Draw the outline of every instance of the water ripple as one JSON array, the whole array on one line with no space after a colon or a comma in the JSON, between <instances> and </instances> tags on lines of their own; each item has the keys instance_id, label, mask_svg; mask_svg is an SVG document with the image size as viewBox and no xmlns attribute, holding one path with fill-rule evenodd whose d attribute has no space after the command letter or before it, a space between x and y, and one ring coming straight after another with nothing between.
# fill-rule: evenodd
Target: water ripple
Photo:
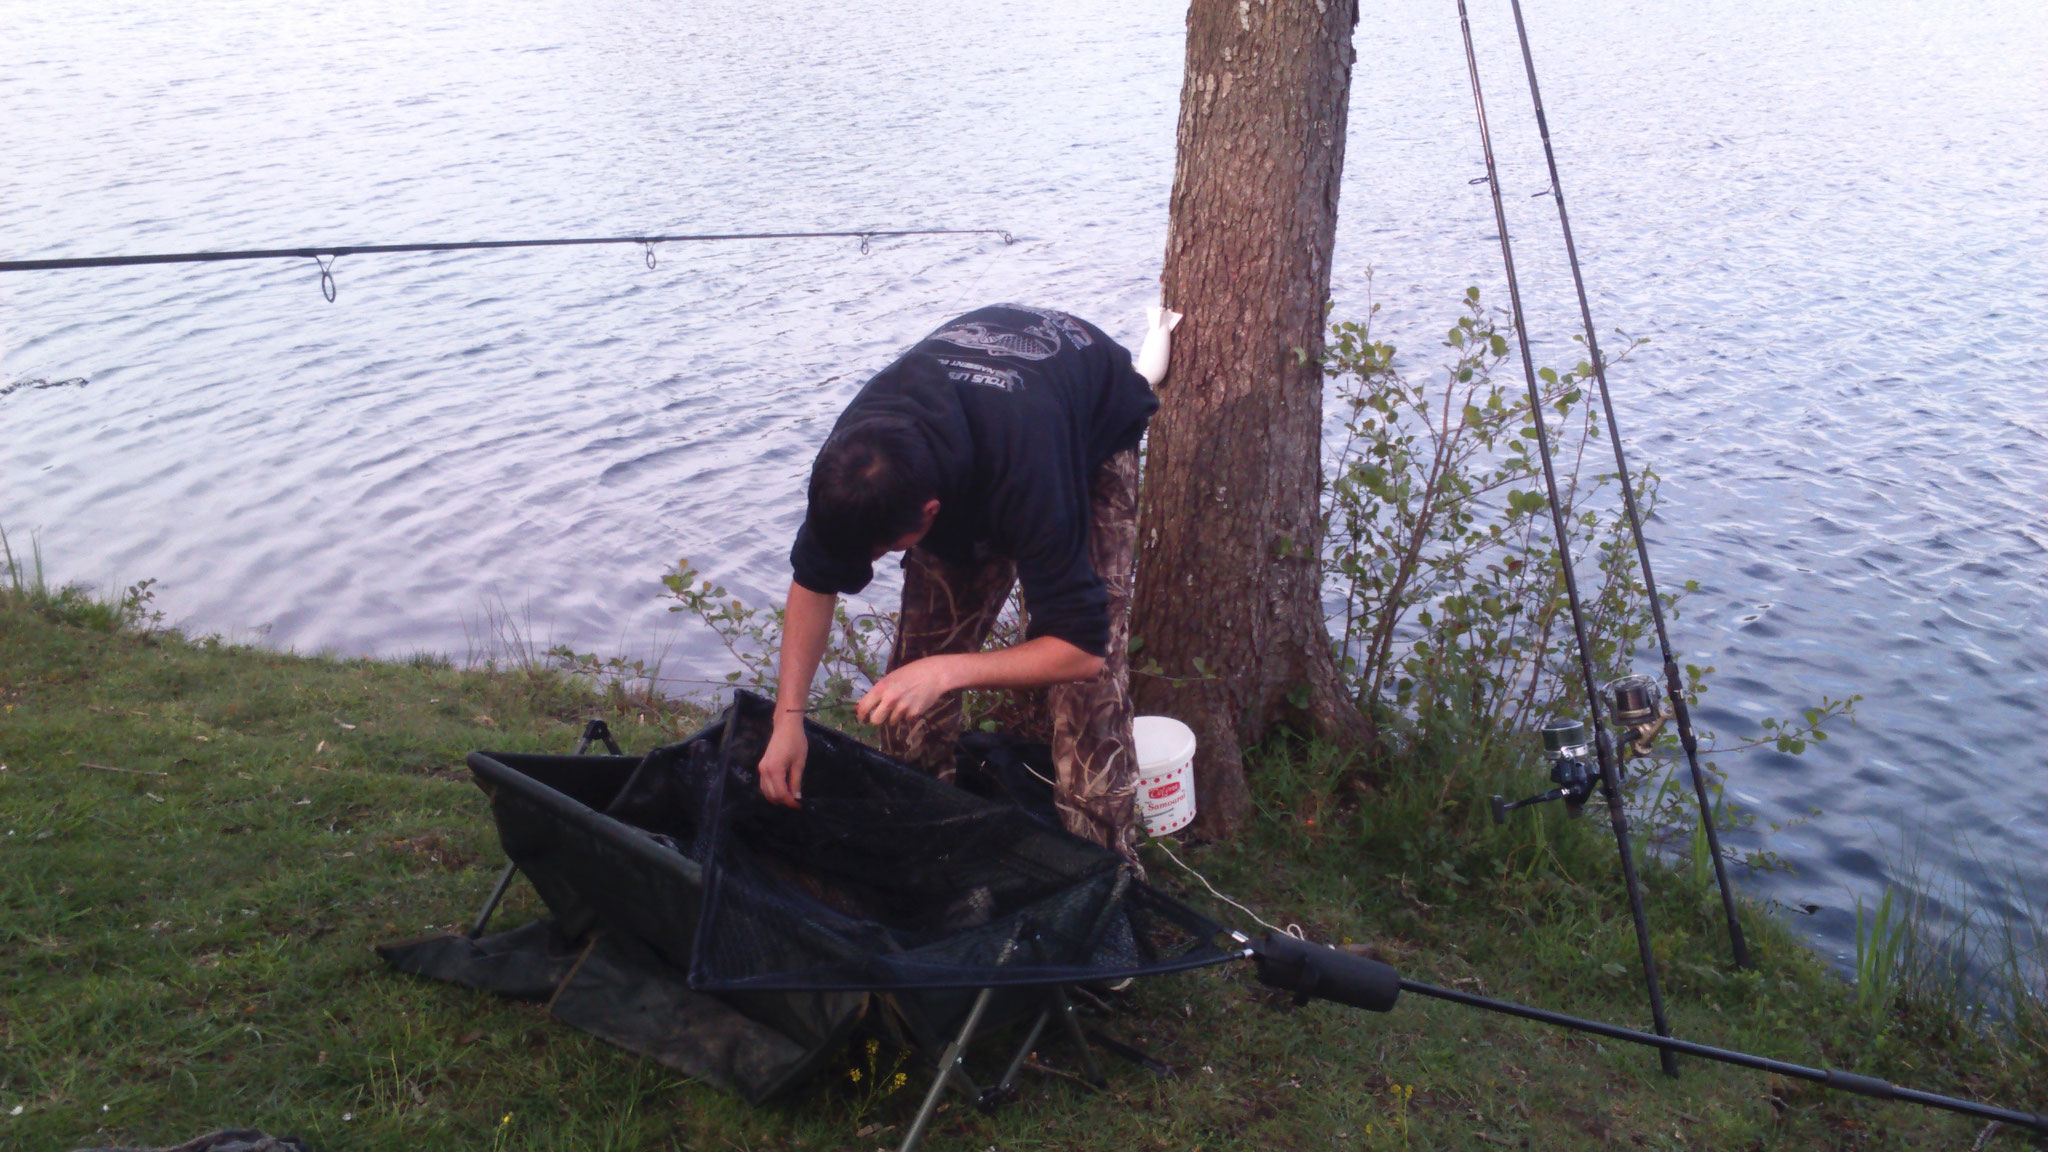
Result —
<instances>
[{"instance_id":1,"label":"water ripple","mask_svg":"<svg viewBox=\"0 0 2048 1152\"><path fill-rule=\"evenodd\" d=\"M0 279L0 382L88 377L89 389L17 389L1 397L0 525L38 529L58 574L108 582L157 575L164 605L189 625L311 650L463 652L484 602L499 598L557 641L668 652L669 666L714 678L720 650L661 610L655 577L683 553L751 601L779 594L809 453L858 383L947 314L1000 298L1066 306L1132 342L1155 291L1171 177L1184 11L1175 2L799 5L390 0L281 10L254 0L50 0L0 16L8 161L0 170L0 233L8 256L748 227L1000 226L1017 245L971 239L668 247L652 272L631 249L343 258L331 307L310 263L129 269ZM1769 843L1801 869L1752 886L1825 911L1803 923L1839 951L1854 896L1876 892L1893 844L1929 832L1923 862L1985 884L1978 860L2048 860L2048 773L2042 772L2048 471L2048 265L2048 7L2009 0L1925 7L1877 0L1846 20L1831 6L1706 0L1667 10L1599 0L1528 11L1597 317L1655 342L1615 375L1621 427L1665 481L1651 533L1665 581L1701 580L1674 627L1684 659L1720 668L1701 719L1733 740L1827 695L1864 694L1861 722L1799 758L1766 751L1721 759L1767 821L1824 813ZM1423 366L1466 284L1502 299L1454 20L1437 4L1397 0L1364 13L1334 282L1338 316L1356 315L1372 267L1383 332ZM1546 201L1513 196L1509 208L1540 358L1571 363L1574 309ZM1504 3L1474 6L1505 182L1517 193L1544 185Z\"/></svg>"}]
</instances>

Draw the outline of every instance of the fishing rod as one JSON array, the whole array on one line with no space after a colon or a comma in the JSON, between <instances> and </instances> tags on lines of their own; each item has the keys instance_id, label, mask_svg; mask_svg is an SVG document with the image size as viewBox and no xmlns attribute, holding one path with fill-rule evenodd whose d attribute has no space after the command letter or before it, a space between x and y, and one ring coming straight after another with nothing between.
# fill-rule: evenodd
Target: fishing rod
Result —
<instances>
[{"instance_id":1,"label":"fishing rod","mask_svg":"<svg viewBox=\"0 0 2048 1152\"><path fill-rule=\"evenodd\" d=\"M1734 962L1738 968L1749 969L1751 962L1722 851L1714 813L1677 662L1674 657L1644 535L1639 508L1615 415L1585 284L1569 219L1555 154L1537 80L1530 43L1519 0L1510 0L1532 101L1550 177L1549 192L1554 199L1580 311L1585 341L1614 453L1623 501L1646 591L1663 664L1664 684L1670 710L1686 757L1726 919ZM1656 717L1654 680L1648 677L1630 677L1609 686L1618 719L1626 720L1629 714L1640 715L1653 734Z\"/></svg>"},{"instance_id":2,"label":"fishing rod","mask_svg":"<svg viewBox=\"0 0 2048 1152\"><path fill-rule=\"evenodd\" d=\"M1006 246L1016 241L1010 231L999 229L938 229L859 230L676 234L340 246L307 246L288 248L0 261L0 272L66 270L147 265L278 259L313 259L320 267L320 289L330 304L337 298L331 263L337 258L355 255L633 244L644 247L644 259L649 270L657 266L654 245L668 243L795 239L857 239L864 255L874 239L935 235L990 235L999 237Z\"/></svg>"},{"instance_id":3,"label":"fishing rod","mask_svg":"<svg viewBox=\"0 0 2048 1152\"><path fill-rule=\"evenodd\" d=\"M1578 661L1592 727L1599 782L1616 839L1655 1030L1660 1037L1670 1035L1613 749L1601 716L1601 699L1569 544L1569 532L1557 483L1539 386L1531 355L1501 190L1495 161L1465 0L1456 0L1490 192L1510 296L1512 317L1527 385L1532 420L1554 526L1559 562L1577 646ZM1584 767L1584 727L1574 720L1545 725L1545 746L1559 755L1553 778L1569 764ZM1590 772L1568 782L1560 780L1559 796L1569 799L1574 787L1581 802L1591 789ZM1673 1048L1659 1048L1660 1063L1667 1076L1678 1074ZM1496 820L1506 814L1496 802Z\"/></svg>"},{"instance_id":4,"label":"fishing rod","mask_svg":"<svg viewBox=\"0 0 2048 1152\"><path fill-rule=\"evenodd\" d=\"M1255 961L1261 983L1293 993L1297 1007L1314 998L1374 1012L1390 1012L1402 991L1624 1042L1655 1048L1666 1055L1677 1053L1795 1079L1880 1100L1898 1100L2048 1134L2048 1113L2023 1112L1892 1084L1880 1079L1834 1069L1822 1069L1641 1031L1404 978L1389 964L1283 934L1269 934L1256 942L1232 932L1243 957Z\"/></svg>"}]
</instances>

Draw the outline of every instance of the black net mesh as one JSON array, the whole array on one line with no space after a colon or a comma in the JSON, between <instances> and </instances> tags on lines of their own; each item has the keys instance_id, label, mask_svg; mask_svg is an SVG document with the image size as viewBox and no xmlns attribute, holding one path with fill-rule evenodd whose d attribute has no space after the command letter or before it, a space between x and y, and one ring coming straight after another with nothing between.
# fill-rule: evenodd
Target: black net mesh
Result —
<instances>
[{"instance_id":1,"label":"black net mesh","mask_svg":"<svg viewBox=\"0 0 2048 1152\"><path fill-rule=\"evenodd\" d=\"M812 725L800 809L783 808L762 799L754 773L772 715L768 702L741 692L716 736L717 754L688 773L703 797L694 831L695 857L704 867L706 892L691 975L693 986L706 989L965 988L1111 978L1192 967L1226 958L1210 944L1219 926L1137 884L1113 853L1041 822L1019 806L987 800L919 773L842 734Z\"/></svg>"},{"instance_id":2,"label":"black net mesh","mask_svg":"<svg viewBox=\"0 0 2048 1152\"><path fill-rule=\"evenodd\" d=\"M891 1007L922 1037L942 1036L968 1002L953 990L1107 980L1187 969L1231 959L1215 945L1222 931L1214 922L1136 881L1113 853L1068 834L1018 803L979 796L921 774L844 735L811 724L801 808L776 807L761 798L754 772L773 717L769 702L742 692L723 718L684 742L657 749L642 759L473 754L469 764L490 791L502 843L550 908L560 932L575 938L591 930L623 940L750 1016L811 1047L841 1034L861 1009L846 994L889 990Z\"/></svg>"}]
</instances>

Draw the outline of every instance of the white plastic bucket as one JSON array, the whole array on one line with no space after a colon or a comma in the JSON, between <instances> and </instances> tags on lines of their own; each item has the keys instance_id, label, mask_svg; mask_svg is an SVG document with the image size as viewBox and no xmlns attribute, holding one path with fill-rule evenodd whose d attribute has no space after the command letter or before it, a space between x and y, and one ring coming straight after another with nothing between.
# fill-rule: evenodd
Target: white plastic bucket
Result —
<instances>
[{"instance_id":1,"label":"white plastic bucket","mask_svg":"<svg viewBox=\"0 0 2048 1152\"><path fill-rule=\"evenodd\" d=\"M1197 742L1194 732L1182 722L1165 716L1136 716L1132 724L1138 769L1136 801L1141 822L1148 836L1164 836L1180 830L1193 821L1197 812L1192 765Z\"/></svg>"}]
</instances>

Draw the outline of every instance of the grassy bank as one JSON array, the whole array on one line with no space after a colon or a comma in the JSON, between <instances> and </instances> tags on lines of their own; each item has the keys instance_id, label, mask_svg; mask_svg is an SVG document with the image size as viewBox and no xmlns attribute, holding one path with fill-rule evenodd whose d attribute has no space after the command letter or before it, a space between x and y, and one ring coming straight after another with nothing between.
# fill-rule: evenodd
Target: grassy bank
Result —
<instances>
[{"instance_id":1,"label":"grassy bank","mask_svg":"<svg viewBox=\"0 0 2048 1152\"><path fill-rule=\"evenodd\" d=\"M388 974L371 945L458 926L483 899L500 862L482 799L459 765L472 747L568 751L584 718L604 714L632 752L676 736L696 717L611 703L553 673L311 658L142 634L0 592L0 1044L0 1149L58 1149L111 1143L166 1144L230 1123L303 1136L317 1149L864 1149L893 1142L916 1100L914 1087L874 1095L841 1074L759 1111L550 1022L539 1008ZM1413 998L1381 1017L1319 1005L1296 1011L1235 966L1139 983L1122 1015L1105 1025L1179 1069L1169 1080L1112 1062L1113 1090L1096 1096L1058 1079L1027 1078L1025 1099L991 1119L954 1105L942 1117L929 1148L1968 1148L1979 1127L1958 1118L1835 1095L1696 1062L1667 1082L1649 1054ZM1258 779L1262 815L1244 840L1182 853L1222 890L1316 938L1371 943L1411 975L1625 1023L1645 1023L1629 928L1603 832L1557 821L1519 839L1474 825L1459 795L1487 782L1421 763L1376 797L1327 786L1310 750L1275 750ZM2048 1106L2048 1054L2013 1049L1908 1006L1881 1020L1854 1015L1850 996L1792 937L1760 915L1750 920L1760 971L1731 973L1710 906L1686 876L1652 869L1652 910L1677 1032L1692 1038L2017 1105ZM1154 878L1235 924L1246 922L1157 855ZM526 888L516 885L502 924L538 913Z\"/></svg>"}]
</instances>

